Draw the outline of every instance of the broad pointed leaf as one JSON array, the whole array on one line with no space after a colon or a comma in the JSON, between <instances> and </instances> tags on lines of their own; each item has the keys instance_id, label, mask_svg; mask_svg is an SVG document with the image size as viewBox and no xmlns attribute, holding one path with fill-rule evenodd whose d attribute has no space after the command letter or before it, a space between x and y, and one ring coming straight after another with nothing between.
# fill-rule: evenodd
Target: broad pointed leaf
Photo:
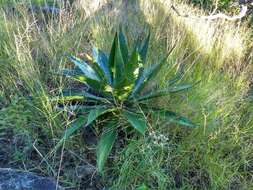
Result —
<instances>
[{"instance_id":1,"label":"broad pointed leaf","mask_svg":"<svg viewBox=\"0 0 253 190\"><path fill-rule=\"evenodd\" d=\"M111 86L112 84L112 79L111 72L109 68L109 61L107 55L101 51L95 48L93 48L93 56L95 60L96 64L97 62L98 64L102 70L106 79Z\"/></svg>"},{"instance_id":2,"label":"broad pointed leaf","mask_svg":"<svg viewBox=\"0 0 253 190\"><path fill-rule=\"evenodd\" d=\"M123 114L129 123L138 131L142 134L144 135L145 131L147 127L146 119L145 118L143 115L134 113L124 110L123 113Z\"/></svg>"},{"instance_id":3,"label":"broad pointed leaf","mask_svg":"<svg viewBox=\"0 0 253 190\"><path fill-rule=\"evenodd\" d=\"M156 112L155 113L156 115L164 119L169 120L169 121L177 124L186 126L192 128L196 127L197 126L193 124L188 118L181 116L174 112L165 110L159 110L151 109Z\"/></svg>"},{"instance_id":4,"label":"broad pointed leaf","mask_svg":"<svg viewBox=\"0 0 253 190\"><path fill-rule=\"evenodd\" d=\"M110 153L117 136L117 130L116 126L114 122L110 122L106 127L105 125L105 130L102 135L99 141L97 149L97 162L98 170L101 174L104 168L105 163Z\"/></svg>"},{"instance_id":5,"label":"broad pointed leaf","mask_svg":"<svg viewBox=\"0 0 253 190\"><path fill-rule=\"evenodd\" d=\"M146 63L146 59L149 45L150 37L150 31L148 35L148 36L145 41L143 45L140 50L140 54L142 59L144 63Z\"/></svg>"},{"instance_id":6,"label":"broad pointed leaf","mask_svg":"<svg viewBox=\"0 0 253 190\"><path fill-rule=\"evenodd\" d=\"M174 85L176 83L182 79L184 74L184 73L181 68L180 71L171 79L167 81L167 85L170 86Z\"/></svg>"},{"instance_id":7,"label":"broad pointed leaf","mask_svg":"<svg viewBox=\"0 0 253 190\"><path fill-rule=\"evenodd\" d=\"M119 43L122 56L125 64L127 64L128 60L128 51L126 39L123 33L121 28L120 27L119 38Z\"/></svg>"},{"instance_id":8,"label":"broad pointed leaf","mask_svg":"<svg viewBox=\"0 0 253 190\"><path fill-rule=\"evenodd\" d=\"M113 85L118 88L120 87L119 84L124 80L123 76L124 78L125 72L124 74L125 68L125 66L122 53L121 52L119 40L118 38L116 45L115 56L114 62L115 60L114 67L114 81Z\"/></svg>"},{"instance_id":9,"label":"broad pointed leaf","mask_svg":"<svg viewBox=\"0 0 253 190\"><path fill-rule=\"evenodd\" d=\"M160 62L162 63L152 65L148 68L144 70L144 72L142 74L137 80L135 84L134 88L130 97L133 97L138 93L144 88L146 83L153 77L156 75L161 68L163 64L163 62Z\"/></svg>"},{"instance_id":10,"label":"broad pointed leaf","mask_svg":"<svg viewBox=\"0 0 253 190\"><path fill-rule=\"evenodd\" d=\"M71 112L75 112L76 114L80 114L89 113L91 110L99 108L106 108L106 106L102 105L93 105L87 106L89 105L85 106L87 105L73 105L71 106L67 106L66 108L62 108L62 109L67 110ZM92 102L95 103L97 102Z\"/></svg>"},{"instance_id":11,"label":"broad pointed leaf","mask_svg":"<svg viewBox=\"0 0 253 190\"><path fill-rule=\"evenodd\" d=\"M91 124L93 122L100 116L106 113L114 111L116 109L111 109L103 107L99 107L94 109L89 112L88 119L86 125L87 126Z\"/></svg>"},{"instance_id":12,"label":"broad pointed leaf","mask_svg":"<svg viewBox=\"0 0 253 190\"><path fill-rule=\"evenodd\" d=\"M136 98L137 101L142 101L149 100L154 98L158 98L160 97L169 95L169 94L178 92L184 90L191 88L194 85L188 84L181 84L183 85L178 85L164 90L160 90L155 92L151 92L147 94L140 97Z\"/></svg>"},{"instance_id":13,"label":"broad pointed leaf","mask_svg":"<svg viewBox=\"0 0 253 190\"><path fill-rule=\"evenodd\" d=\"M89 78L84 75L80 69L76 68L72 70L70 69L65 69L60 72L60 74L65 75L67 77L82 83L94 89L94 90L101 91L105 88L105 84L101 81L94 80Z\"/></svg>"},{"instance_id":14,"label":"broad pointed leaf","mask_svg":"<svg viewBox=\"0 0 253 190\"><path fill-rule=\"evenodd\" d=\"M67 76L71 77L70 76L82 75L83 74L81 70L77 68L75 69L64 69L59 72L59 74Z\"/></svg>"},{"instance_id":15,"label":"broad pointed leaf","mask_svg":"<svg viewBox=\"0 0 253 190\"><path fill-rule=\"evenodd\" d=\"M83 73L85 77L96 81L100 81L100 80L97 73L96 72L89 64L84 61L77 58L73 56L70 56L69 58Z\"/></svg>"},{"instance_id":16,"label":"broad pointed leaf","mask_svg":"<svg viewBox=\"0 0 253 190\"><path fill-rule=\"evenodd\" d=\"M56 150L62 145L64 141L68 139L71 135L79 129L84 126L87 121L87 117L83 116L78 117L71 125L70 123L70 127L66 129L66 130L63 137L57 144L54 149L55 150Z\"/></svg>"},{"instance_id":17,"label":"broad pointed leaf","mask_svg":"<svg viewBox=\"0 0 253 190\"><path fill-rule=\"evenodd\" d=\"M137 190L149 190L149 188L144 184L143 184L136 189Z\"/></svg>"},{"instance_id":18,"label":"broad pointed leaf","mask_svg":"<svg viewBox=\"0 0 253 190\"><path fill-rule=\"evenodd\" d=\"M110 51L109 58L109 65L110 71L112 74L112 81L114 81L114 74L113 74L115 71L114 66L115 68L115 62L116 46L118 38L118 37L117 33L116 33L114 38L112 46Z\"/></svg>"},{"instance_id":19,"label":"broad pointed leaf","mask_svg":"<svg viewBox=\"0 0 253 190\"><path fill-rule=\"evenodd\" d=\"M191 84L181 84L179 85L178 85L171 87L168 89L166 90L169 91L171 92L169 93L174 93L188 89L193 87L193 85Z\"/></svg>"},{"instance_id":20,"label":"broad pointed leaf","mask_svg":"<svg viewBox=\"0 0 253 190\"><path fill-rule=\"evenodd\" d=\"M84 90L76 91L78 90L65 90L63 93L63 98L68 99L73 99L75 97L83 97L83 99L91 99L100 101L104 102L108 102L109 101L105 98L98 96L95 95L88 92Z\"/></svg>"},{"instance_id":21,"label":"broad pointed leaf","mask_svg":"<svg viewBox=\"0 0 253 190\"><path fill-rule=\"evenodd\" d=\"M139 74L140 66L141 68L141 59L139 54L138 51L134 50L128 62L125 67L126 79L127 80L132 83L136 80Z\"/></svg>"}]
</instances>

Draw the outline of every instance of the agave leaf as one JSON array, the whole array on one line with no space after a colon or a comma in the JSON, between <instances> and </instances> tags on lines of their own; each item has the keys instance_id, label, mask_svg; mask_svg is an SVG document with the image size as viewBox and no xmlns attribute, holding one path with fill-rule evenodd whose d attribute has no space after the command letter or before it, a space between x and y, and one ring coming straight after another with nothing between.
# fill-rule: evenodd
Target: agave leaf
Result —
<instances>
[{"instance_id":1,"label":"agave leaf","mask_svg":"<svg viewBox=\"0 0 253 190\"><path fill-rule=\"evenodd\" d=\"M171 87L168 89L167 90L171 92L169 93L174 93L188 89L193 87L193 85L191 84L182 84L178 85Z\"/></svg>"},{"instance_id":2,"label":"agave leaf","mask_svg":"<svg viewBox=\"0 0 253 190\"><path fill-rule=\"evenodd\" d=\"M77 91L75 90L65 90L63 93L63 98L68 99L76 100L73 98L78 97L76 98L83 97L83 99L90 99L100 101L107 103L108 103L108 100L105 98L97 96L88 92L84 90Z\"/></svg>"},{"instance_id":3,"label":"agave leaf","mask_svg":"<svg viewBox=\"0 0 253 190\"><path fill-rule=\"evenodd\" d=\"M115 65L114 70L114 81L113 85L118 88L120 87L119 83L120 85L124 79L123 77L125 74L124 69L125 71L125 66L123 58L120 47L119 39L118 39L116 44L115 57L114 62L115 60L114 67Z\"/></svg>"},{"instance_id":4,"label":"agave leaf","mask_svg":"<svg viewBox=\"0 0 253 190\"><path fill-rule=\"evenodd\" d=\"M132 92L130 96L130 98L135 97L135 95L141 91L145 86L146 83L153 77L158 73L161 68L163 64L163 62L162 62L158 64L151 65L149 68L145 69L141 76L137 79L134 87Z\"/></svg>"},{"instance_id":5,"label":"agave leaf","mask_svg":"<svg viewBox=\"0 0 253 190\"><path fill-rule=\"evenodd\" d=\"M132 84L133 82L134 84L134 82L138 76L140 68L141 60L140 56L137 50L134 50L128 62L125 67L126 79L127 80Z\"/></svg>"},{"instance_id":6,"label":"agave leaf","mask_svg":"<svg viewBox=\"0 0 253 190\"><path fill-rule=\"evenodd\" d=\"M178 85L164 90L161 90L154 92L147 93L147 94L140 97L136 98L137 101L142 101L149 100L154 98L158 98L164 96L166 96L172 93L174 93L188 89L192 87L194 85L190 84L180 84L182 85Z\"/></svg>"},{"instance_id":7,"label":"agave leaf","mask_svg":"<svg viewBox=\"0 0 253 190\"><path fill-rule=\"evenodd\" d=\"M64 103L74 101L82 101L86 99L84 96L77 95L73 95L71 96L59 96L52 99L50 100L53 101L57 101L59 103Z\"/></svg>"},{"instance_id":8,"label":"agave leaf","mask_svg":"<svg viewBox=\"0 0 253 190\"><path fill-rule=\"evenodd\" d=\"M95 61L99 66L102 70L105 77L109 84L112 85L112 78L111 73L109 67L109 61L107 55L101 51L96 48L93 48L93 56L95 60Z\"/></svg>"},{"instance_id":9,"label":"agave leaf","mask_svg":"<svg viewBox=\"0 0 253 190\"><path fill-rule=\"evenodd\" d=\"M121 82L117 84L118 85L114 87L114 94L118 99L122 100L127 98L131 92L134 86L134 82L138 76L139 70L139 66L138 66L140 59L140 57L137 51L134 51L130 58L128 62L125 66L125 73L124 80L121 80Z\"/></svg>"},{"instance_id":10,"label":"agave leaf","mask_svg":"<svg viewBox=\"0 0 253 190\"><path fill-rule=\"evenodd\" d=\"M174 46L167 54L163 60L158 64L151 65L149 68L143 70L142 67L140 71L139 70L139 74L138 78L135 83L135 86L130 96L130 98L132 98L145 87L145 85L151 78L156 76L156 75L160 70L163 65L166 61L168 57L174 49L176 47Z\"/></svg>"},{"instance_id":11,"label":"agave leaf","mask_svg":"<svg viewBox=\"0 0 253 190\"><path fill-rule=\"evenodd\" d=\"M117 33L116 32L115 36L111 50L109 58L109 66L112 72L113 76L113 86L118 88L120 87L119 84L121 84L124 79L124 77L123 77L125 73L124 72L125 66L122 54L121 52L119 38Z\"/></svg>"},{"instance_id":12,"label":"agave leaf","mask_svg":"<svg viewBox=\"0 0 253 190\"><path fill-rule=\"evenodd\" d=\"M117 32L114 37L114 38L110 52L109 57L109 63L108 61L109 65L110 71L112 74L112 82L114 81L115 65L115 58L116 50L116 46L118 39L118 37Z\"/></svg>"},{"instance_id":13,"label":"agave leaf","mask_svg":"<svg viewBox=\"0 0 253 190\"><path fill-rule=\"evenodd\" d=\"M105 128L106 129L103 133L99 141L97 149L97 162L98 170L101 174L102 173L105 163L110 153L117 136L117 132L116 123L112 122L109 122Z\"/></svg>"},{"instance_id":14,"label":"agave leaf","mask_svg":"<svg viewBox=\"0 0 253 190\"><path fill-rule=\"evenodd\" d=\"M188 118L181 116L174 112L166 110L161 110L153 109L151 110L155 111L155 114L160 117L174 123L185 126L192 128L196 127L197 126L193 124Z\"/></svg>"},{"instance_id":15,"label":"agave leaf","mask_svg":"<svg viewBox=\"0 0 253 190\"><path fill-rule=\"evenodd\" d=\"M143 115L134 113L124 110L123 113L123 115L134 128L142 134L144 135L145 131L147 127L147 125L145 117Z\"/></svg>"},{"instance_id":16,"label":"agave leaf","mask_svg":"<svg viewBox=\"0 0 253 190\"><path fill-rule=\"evenodd\" d=\"M71 124L69 128L66 129L63 137L57 144L54 149L55 150L56 150L62 145L64 141L68 139L71 135L83 126L84 126L87 121L87 117L83 116L78 117L72 124Z\"/></svg>"},{"instance_id":17,"label":"agave leaf","mask_svg":"<svg viewBox=\"0 0 253 190\"><path fill-rule=\"evenodd\" d=\"M68 106L65 108L63 109L66 110L66 109L71 112L75 112L77 114L81 114L88 113L92 110L98 108L106 108L106 106L104 105L86 105L88 106L84 105L71 105L73 106ZM96 103L95 101L94 103Z\"/></svg>"},{"instance_id":18,"label":"agave leaf","mask_svg":"<svg viewBox=\"0 0 253 190\"><path fill-rule=\"evenodd\" d=\"M73 69L63 69L58 73L62 75L69 76L70 77L71 76L82 75L82 71L80 69L77 68Z\"/></svg>"},{"instance_id":19,"label":"agave leaf","mask_svg":"<svg viewBox=\"0 0 253 190\"><path fill-rule=\"evenodd\" d=\"M136 189L137 190L149 190L149 188L144 184L143 184Z\"/></svg>"},{"instance_id":20,"label":"agave leaf","mask_svg":"<svg viewBox=\"0 0 253 190\"><path fill-rule=\"evenodd\" d=\"M66 74L65 76L71 79L79 82L85 84L85 86L87 86L95 90L95 91L99 91L100 92L104 90L106 86L103 82L98 82L98 81L87 78L83 75L72 75L74 76L68 75Z\"/></svg>"},{"instance_id":21,"label":"agave leaf","mask_svg":"<svg viewBox=\"0 0 253 190\"><path fill-rule=\"evenodd\" d=\"M106 113L114 111L115 109L104 107L98 107L94 109L89 112L88 119L86 125L87 126L91 124L93 122L100 116Z\"/></svg>"},{"instance_id":22,"label":"agave leaf","mask_svg":"<svg viewBox=\"0 0 253 190\"><path fill-rule=\"evenodd\" d=\"M167 86L171 86L175 84L183 78L184 72L182 71L182 67L179 72L171 79L167 81Z\"/></svg>"},{"instance_id":23,"label":"agave leaf","mask_svg":"<svg viewBox=\"0 0 253 190\"><path fill-rule=\"evenodd\" d=\"M77 58L73 56L70 56L69 58L83 73L85 77L96 81L100 81L100 80L97 73L96 72L89 64L84 61Z\"/></svg>"},{"instance_id":24,"label":"agave leaf","mask_svg":"<svg viewBox=\"0 0 253 190\"><path fill-rule=\"evenodd\" d=\"M125 64L127 64L128 60L128 51L127 44L125 36L122 31L122 29L120 26L119 39L119 43L122 56Z\"/></svg>"},{"instance_id":25,"label":"agave leaf","mask_svg":"<svg viewBox=\"0 0 253 190\"><path fill-rule=\"evenodd\" d=\"M149 46L150 36L150 31L148 35L148 36L145 41L143 45L140 50L141 59L142 59L144 63L146 63L146 59Z\"/></svg>"}]
</instances>

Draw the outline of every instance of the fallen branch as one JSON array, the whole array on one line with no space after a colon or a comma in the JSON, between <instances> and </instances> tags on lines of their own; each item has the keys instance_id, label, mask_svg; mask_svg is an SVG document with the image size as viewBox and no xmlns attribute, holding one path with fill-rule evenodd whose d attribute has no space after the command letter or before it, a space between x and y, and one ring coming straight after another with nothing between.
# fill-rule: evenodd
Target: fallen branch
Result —
<instances>
[{"instance_id":1,"label":"fallen branch","mask_svg":"<svg viewBox=\"0 0 253 190\"><path fill-rule=\"evenodd\" d=\"M234 21L242 18L246 16L247 14L248 8L249 7L245 4L240 3L240 13L238 15L230 16L229 16L223 13L213 14L215 15L201 16L196 16L185 14L181 14L178 10L174 5L171 6L172 10L174 10L177 15L182 17L198 19L214 20L217 19L223 19L231 21Z\"/></svg>"}]
</instances>

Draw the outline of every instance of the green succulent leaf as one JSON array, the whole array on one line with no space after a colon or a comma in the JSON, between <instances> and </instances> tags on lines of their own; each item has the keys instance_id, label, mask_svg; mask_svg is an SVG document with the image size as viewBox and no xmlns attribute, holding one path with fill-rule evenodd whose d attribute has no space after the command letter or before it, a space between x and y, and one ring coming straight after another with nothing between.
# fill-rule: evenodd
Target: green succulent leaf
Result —
<instances>
[{"instance_id":1,"label":"green succulent leaf","mask_svg":"<svg viewBox=\"0 0 253 190\"><path fill-rule=\"evenodd\" d=\"M146 63L146 59L149 46L150 36L150 31L148 35L148 36L145 41L143 45L140 50L140 54L141 58L142 59L144 63Z\"/></svg>"},{"instance_id":2,"label":"green succulent leaf","mask_svg":"<svg viewBox=\"0 0 253 190\"><path fill-rule=\"evenodd\" d=\"M89 64L84 61L77 58L73 56L70 56L69 58L83 73L85 77L96 81L100 81L100 80L96 72Z\"/></svg>"},{"instance_id":3,"label":"green succulent leaf","mask_svg":"<svg viewBox=\"0 0 253 190\"><path fill-rule=\"evenodd\" d=\"M103 102L108 103L108 100L105 98L98 96L95 95L88 92L84 90L76 91L78 90L65 90L63 93L63 99L70 100L75 100L86 99L90 99L99 101Z\"/></svg>"},{"instance_id":4,"label":"green succulent leaf","mask_svg":"<svg viewBox=\"0 0 253 190\"><path fill-rule=\"evenodd\" d=\"M99 81L88 78L84 75L83 74L81 70L77 68L73 69L75 70L67 69L65 69L60 72L60 74L84 84L87 86L88 86L94 89L95 90L100 90L100 91L104 89L105 89L105 84L101 81Z\"/></svg>"},{"instance_id":5,"label":"green succulent leaf","mask_svg":"<svg viewBox=\"0 0 253 190\"><path fill-rule=\"evenodd\" d=\"M99 108L107 108L107 106L103 105L90 105L92 106L86 105L88 106L84 105L73 105L71 106L67 106L67 108L63 108L63 109L71 112L75 112L77 114L88 114L91 110ZM92 102L91 100L91 103L95 103L93 104L97 103L96 101Z\"/></svg>"},{"instance_id":6,"label":"green succulent leaf","mask_svg":"<svg viewBox=\"0 0 253 190\"><path fill-rule=\"evenodd\" d=\"M149 188L144 184L143 184L136 189L137 190L149 190Z\"/></svg>"},{"instance_id":7,"label":"green succulent leaf","mask_svg":"<svg viewBox=\"0 0 253 190\"><path fill-rule=\"evenodd\" d=\"M125 36L122 31L122 28L120 28L119 37L119 44L122 56L123 59L125 64L127 64L128 60L128 49L126 40Z\"/></svg>"},{"instance_id":8,"label":"green succulent leaf","mask_svg":"<svg viewBox=\"0 0 253 190\"><path fill-rule=\"evenodd\" d=\"M143 135L144 135L145 131L147 127L146 119L145 118L142 114L138 114L134 113L124 110L123 113L123 115L132 126L133 127Z\"/></svg>"},{"instance_id":9,"label":"green succulent leaf","mask_svg":"<svg viewBox=\"0 0 253 190\"><path fill-rule=\"evenodd\" d=\"M196 127L197 126L193 124L188 118L181 116L174 112L166 110L161 110L151 109L156 112L155 113L155 114L163 119L165 119L173 123L174 123L185 126L192 128Z\"/></svg>"},{"instance_id":10,"label":"green succulent leaf","mask_svg":"<svg viewBox=\"0 0 253 190\"><path fill-rule=\"evenodd\" d=\"M73 69L64 69L59 72L61 75L64 75L68 77L74 77L72 76L82 75L83 74L81 70L77 68Z\"/></svg>"},{"instance_id":11,"label":"green succulent leaf","mask_svg":"<svg viewBox=\"0 0 253 190\"><path fill-rule=\"evenodd\" d=\"M93 56L95 60L95 61L99 66L103 72L104 75L107 81L111 86L112 84L112 78L109 66L109 61L107 55L101 51L94 47L93 50Z\"/></svg>"},{"instance_id":12,"label":"green succulent leaf","mask_svg":"<svg viewBox=\"0 0 253 190\"><path fill-rule=\"evenodd\" d=\"M117 136L117 131L116 124L115 122L111 122L106 125L108 126L105 126L105 130L102 135L99 141L97 148L97 162L98 170L101 174L104 168L105 163L110 153Z\"/></svg>"},{"instance_id":13,"label":"green succulent leaf","mask_svg":"<svg viewBox=\"0 0 253 190\"><path fill-rule=\"evenodd\" d=\"M137 79L136 83L130 97L131 97L131 98L136 96L136 94L140 92L145 86L149 80L157 74L161 68L163 64L163 62L160 62L162 63L152 65L148 68L144 70L144 71L141 76Z\"/></svg>"},{"instance_id":14,"label":"green succulent leaf","mask_svg":"<svg viewBox=\"0 0 253 190\"><path fill-rule=\"evenodd\" d=\"M124 69L125 71L125 66L122 53L121 50L119 37L117 33L116 32L114 39L111 50L109 58L109 66L112 72L113 76L113 86L117 88L118 88L122 87L118 84L122 84L122 82L124 79L124 74L125 76Z\"/></svg>"},{"instance_id":15,"label":"green succulent leaf","mask_svg":"<svg viewBox=\"0 0 253 190\"><path fill-rule=\"evenodd\" d=\"M168 89L167 90L171 92L169 93L174 93L185 90L192 88L194 86L191 84L182 84L178 85L171 87Z\"/></svg>"},{"instance_id":16,"label":"green succulent leaf","mask_svg":"<svg viewBox=\"0 0 253 190\"><path fill-rule=\"evenodd\" d=\"M53 101L55 101L59 103L64 103L72 101L82 101L86 99L84 96L77 95L74 95L70 96L58 96L51 99L51 101L55 102Z\"/></svg>"},{"instance_id":17,"label":"green succulent leaf","mask_svg":"<svg viewBox=\"0 0 253 190\"><path fill-rule=\"evenodd\" d=\"M100 116L106 113L114 111L116 109L112 109L105 107L99 107L97 108L96 108L90 111L88 115L88 119L86 124L87 126L91 124L93 122Z\"/></svg>"},{"instance_id":18,"label":"green succulent leaf","mask_svg":"<svg viewBox=\"0 0 253 190\"><path fill-rule=\"evenodd\" d=\"M171 79L167 81L167 86L171 86L175 84L183 78L184 73L181 67L178 73L177 71L177 74Z\"/></svg>"},{"instance_id":19,"label":"green succulent leaf","mask_svg":"<svg viewBox=\"0 0 253 190\"><path fill-rule=\"evenodd\" d=\"M156 92L151 92L147 94L140 97L136 98L137 101L142 101L149 100L155 98L157 98L169 95L169 94L176 93L190 88L194 85L190 84L180 84L182 85L178 85L164 90L154 91Z\"/></svg>"},{"instance_id":20,"label":"green succulent leaf","mask_svg":"<svg viewBox=\"0 0 253 190\"><path fill-rule=\"evenodd\" d=\"M118 88L120 87L119 84L125 79L123 78L125 74L124 71L125 66L123 58L120 47L119 40L118 38L115 52L115 58L114 62L115 60L114 66L115 64L114 71L114 86Z\"/></svg>"},{"instance_id":21,"label":"green succulent leaf","mask_svg":"<svg viewBox=\"0 0 253 190\"><path fill-rule=\"evenodd\" d=\"M109 64L110 72L112 76L112 83L114 80L114 76L115 68L114 70L115 65L115 61L116 47L117 42L118 38L117 32L114 37L114 38L110 52L109 57L109 62L108 62Z\"/></svg>"},{"instance_id":22,"label":"green succulent leaf","mask_svg":"<svg viewBox=\"0 0 253 190\"><path fill-rule=\"evenodd\" d=\"M139 74L140 66L141 68L141 62L142 64L140 56L137 50L134 50L127 64L126 65L125 70L126 76L126 80L130 82L129 83L133 84L134 82L137 78Z\"/></svg>"},{"instance_id":23,"label":"green succulent leaf","mask_svg":"<svg viewBox=\"0 0 253 190\"><path fill-rule=\"evenodd\" d=\"M66 140L74 133L79 129L84 126L87 121L87 117L83 116L78 117L72 124L71 124L69 128L66 129L63 137L57 144L54 149L55 150L57 150L64 142Z\"/></svg>"}]
</instances>

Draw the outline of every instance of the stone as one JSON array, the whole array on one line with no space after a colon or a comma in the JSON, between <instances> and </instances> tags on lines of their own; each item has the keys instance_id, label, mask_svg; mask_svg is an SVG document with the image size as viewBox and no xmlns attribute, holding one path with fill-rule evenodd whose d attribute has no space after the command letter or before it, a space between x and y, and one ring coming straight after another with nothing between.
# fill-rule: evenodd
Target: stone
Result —
<instances>
[{"instance_id":1,"label":"stone","mask_svg":"<svg viewBox=\"0 0 253 190\"><path fill-rule=\"evenodd\" d=\"M39 176L35 174L28 172L16 171L18 170L4 168L0 168L0 190L56 190L56 184L52 179L45 177ZM57 186L57 190L63 190L63 188Z\"/></svg>"}]
</instances>

